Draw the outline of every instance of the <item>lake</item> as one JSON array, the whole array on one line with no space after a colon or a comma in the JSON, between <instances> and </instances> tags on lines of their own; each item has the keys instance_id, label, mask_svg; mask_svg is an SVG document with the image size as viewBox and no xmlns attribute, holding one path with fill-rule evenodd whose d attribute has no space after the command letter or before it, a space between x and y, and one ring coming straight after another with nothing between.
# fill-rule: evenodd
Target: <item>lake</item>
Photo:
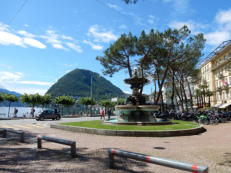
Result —
<instances>
[{"instance_id":1,"label":"lake","mask_svg":"<svg viewBox=\"0 0 231 173\"><path fill-rule=\"evenodd\" d=\"M18 109L17 117L23 117L25 115L26 117L30 117L31 107L11 107L10 109L10 113L9 116L12 117L13 117L14 109L14 108ZM7 107L0 107L0 118L7 118L8 116L8 110L9 108ZM38 108L36 107L34 108L35 110L35 114L33 115L36 115L41 112L42 112L42 108Z\"/></svg>"}]
</instances>

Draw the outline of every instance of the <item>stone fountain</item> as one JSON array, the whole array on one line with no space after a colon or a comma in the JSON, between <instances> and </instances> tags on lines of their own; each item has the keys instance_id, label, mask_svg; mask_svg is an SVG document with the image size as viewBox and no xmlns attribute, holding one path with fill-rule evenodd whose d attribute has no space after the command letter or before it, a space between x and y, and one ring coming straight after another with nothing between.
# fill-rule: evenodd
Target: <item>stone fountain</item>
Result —
<instances>
[{"instance_id":1,"label":"stone fountain","mask_svg":"<svg viewBox=\"0 0 231 173\"><path fill-rule=\"evenodd\" d=\"M168 122L162 122L162 121L158 119L153 115L155 111L159 110L159 106L157 105L147 105L145 99L145 98L141 93L140 91L143 87L149 81L142 75L141 75L140 71L136 70L135 69L133 76L130 78L124 80L124 82L131 85L132 93L132 95L128 97L126 101L126 105L119 105L115 107L117 118L117 120L113 123L122 124L136 124L140 125L159 124L168 124Z\"/></svg>"}]
</instances>

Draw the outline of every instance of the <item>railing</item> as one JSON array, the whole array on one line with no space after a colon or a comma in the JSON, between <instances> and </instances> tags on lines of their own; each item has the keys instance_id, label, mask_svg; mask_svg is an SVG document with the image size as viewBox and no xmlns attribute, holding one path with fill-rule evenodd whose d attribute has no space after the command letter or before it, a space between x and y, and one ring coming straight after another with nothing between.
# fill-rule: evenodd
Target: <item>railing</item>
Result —
<instances>
[{"instance_id":1,"label":"railing","mask_svg":"<svg viewBox=\"0 0 231 173\"><path fill-rule=\"evenodd\" d=\"M66 145L71 146L71 156L74 157L76 156L76 142L74 141L67 140L56 138L45 136L38 136L37 139L37 146L40 150L42 147L42 140L45 140L51 142L62 144Z\"/></svg>"},{"instance_id":2,"label":"railing","mask_svg":"<svg viewBox=\"0 0 231 173\"><path fill-rule=\"evenodd\" d=\"M194 164L192 164L176 161L160 158L137 153L126 151L115 149L110 149L108 150L109 158L109 167L111 168L115 168L114 161L115 163L114 156L124 157L132 159L149 163L151 163L164 166L167 167L173 168L190 172L199 173L208 173L208 167L206 166L202 166Z\"/></svg>"},{"instance_id":3,"label":"railing","mask_svg":"<svg viewBox=\"0 0 231 173\"><path fill-rule=\"evenodd\" d=\"M24 142L24 138L25 134L24 132L20 130L8 129L2 129L0 130L2 133L4 138L8 137L7 136L7 133L12 133L20 135L20 142Z\"/></svg>"}]
</instances>

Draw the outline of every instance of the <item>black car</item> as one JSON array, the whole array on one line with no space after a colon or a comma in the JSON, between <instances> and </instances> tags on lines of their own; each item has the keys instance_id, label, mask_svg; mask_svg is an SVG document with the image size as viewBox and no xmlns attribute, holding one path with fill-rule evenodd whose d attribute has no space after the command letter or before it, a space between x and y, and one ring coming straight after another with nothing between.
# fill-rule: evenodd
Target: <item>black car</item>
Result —
<instances>
[{"instance_id":1,"label":"black car","mask_svg":"<svg viewBox=\"0 0 231 173\"><path fill-rule=\"evenodd\" d=\"M44 110L44 111L36 116L36 119L37 121L46 119L59 120L61 119L61 115L56 111L50 110Z\"/></svg>"}]
</instances>

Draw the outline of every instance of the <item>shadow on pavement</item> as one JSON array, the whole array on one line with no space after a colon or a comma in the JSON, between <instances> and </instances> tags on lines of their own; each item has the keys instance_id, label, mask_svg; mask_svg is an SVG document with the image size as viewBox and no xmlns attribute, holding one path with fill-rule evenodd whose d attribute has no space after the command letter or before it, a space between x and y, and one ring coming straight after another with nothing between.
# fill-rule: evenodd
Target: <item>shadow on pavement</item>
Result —
<instances>
[{"instance_id":1,"label":"shadow on pavement","mask_svg":"<svg viewBox=\"0 0 231 173\"><path fill-rule=\"evenodd\" d=\"M93 172L113 172L126 172L130 173L141 172L145 172L146 163L119 157L115 157L116 163L116 169L109 169L108 164L108 155L106 147L102 149L89 151L88 148L77 148L77 158L72 158L70 154L70 148L68 147L63 148L59 149L52 149L46 146L45 142L44 145L45 148L37 149L37 145L32 145L27 143L22 144L14 140L8 142L0 147L0 172L19 173L27 172L42 173L46 172L47 173L60 172L64 173Z\"/></svg>"}]
</instances>

